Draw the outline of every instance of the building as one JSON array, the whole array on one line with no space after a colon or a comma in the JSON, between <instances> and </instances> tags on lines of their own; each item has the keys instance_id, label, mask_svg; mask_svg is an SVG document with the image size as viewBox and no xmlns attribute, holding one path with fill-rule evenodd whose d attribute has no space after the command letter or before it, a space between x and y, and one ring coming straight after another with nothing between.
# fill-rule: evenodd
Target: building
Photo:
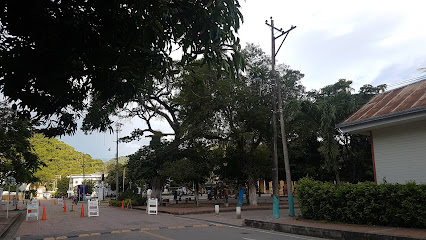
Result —
<instances>
[{"instance_id":1,"label":"building","mask_svg":"<svg viewBox=\"0 0 426 240\"><path fill-rule=\"evenodd\" d=\"M382 93L374 97L360 109L342 123L337 126L344 132L349 133L371 135L372 156L375 178L375 182L381 183L384 182L404 184L409 181L413 181L417 183L426 183L426 79L392 90Z\"/></svg>"},{"instance_id":2,"label":"building","mask_svg":"<svg viewBox=\"0 0 426 240\"><path fill-rule=\"evenodd\" d=\"M107 185L106 183L102 184L102 177L103 173L94 173L90 174L87 174L83 176L82 174L73 174L66 177L70 179L69 183L69 187L67 192L68 196L69 197L73 195L76 195L77 191L77 186L83 184L83 181L93 181L95 184L95 188L101 188L103 185L105 188L105 195L111 194L111 190Z\"/></svg>"},{"instance_id":3,"label":"building","mask_svg":"<svg viewBox=\"0 0 426 240\"><path fill-rule=\"evenodd\" d=\"M272 194L273 192L273 186L272 181L268 181L263 179L259 179L257 182L258 190L261 194ZM280 195L287 195L287 185L286 181L280 180L279 183L279 187ZM295 182L293 180L292 183L292 190L294 191Z\"/></svg>"}]
</instances>

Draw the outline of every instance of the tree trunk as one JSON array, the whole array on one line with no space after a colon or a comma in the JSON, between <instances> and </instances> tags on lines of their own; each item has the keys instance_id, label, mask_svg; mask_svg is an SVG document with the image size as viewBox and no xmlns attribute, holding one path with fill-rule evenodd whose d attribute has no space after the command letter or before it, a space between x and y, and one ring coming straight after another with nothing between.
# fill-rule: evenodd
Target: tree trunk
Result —
<instances>
[{"instance_id":1,"label":"tree trunk","mask_svg":"<svg viewBox=\"0 0 426 240\"><path fill-rule=\"evenodd\" d=\"M339 170L337 166L335 166L334 169L336 180L336 184L339 184L340 182L340 175Z\"/></svg>"},{"instance_id":2,"label":"tree trunk","mask_svg":"<svg viewBox=\"0 0 426 240\"><path fill-rule=\"evenodd\" d=\"M195 194L194 192L195 203L198 208L199 204L199 186L198 182L196 183L195 184Z\"/></svg>"},{"instance_id":3,"label":"tree trunk","mask_svg":"<svg viewBox=\"0 0 426 240\"><path fill-rule=\"evenodd\" d=\"M161 178L158 176L156 176L151 179L152 192L151 197L152 198L158 198L158 201L161 202L162 195L162 185Z\"/></svg>"},{"instance_id":4,"label":"tree trunk","mask_svg":"<svg viewBox=\"0 0 426 240\"><path fill-rule=\"evenodd\" d=\"M253 177L249 177L248 179L249 191L249 201L250 205L255 206L259 205L257 203L256 185L256 181L255 180Z\"/></svg>"}]
</instances>

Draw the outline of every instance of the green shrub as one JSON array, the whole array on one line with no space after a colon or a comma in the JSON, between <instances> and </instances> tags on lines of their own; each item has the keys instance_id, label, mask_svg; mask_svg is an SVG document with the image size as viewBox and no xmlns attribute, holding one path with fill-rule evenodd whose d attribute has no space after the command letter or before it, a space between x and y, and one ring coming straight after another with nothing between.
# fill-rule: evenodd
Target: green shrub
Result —
<instances>
[{"instance_id":1,"label":"green shrub","mask_svg":"<svg viewBox=\"0 0 426 240\"><path fill-rule=\"evenodd\" d=\"M337 185L315 181L309 178L303 178L298 182L296 192L303 217L308 219L334 221L359 224L381 225L403 227L411 227L426 228L426 184L418 185L412 182L404 185L400 184L388 184L388 183L377 185L373 183L349 184L344 183Z\"/></svg>"},{"instance_id":2,"label":"green shrub","mask_svg":"<svg viewBox=\"0 0 426 240\"><path fill-rule=\"evenodd\" d=\"M131 199L132 206L141 206L146 205L146 198L144 198L139 195L129 191L130 192L126 192L120 193L119 197L118 195L118 200L111 200L110 202L110 206L120 206L120 208L123 200ZM116 202L118 202L118 205L117 204Z\"/></svg>"},{"instance_id":3,"label":"green shrub","mask_svg":"<svg viewBox=\"0 0 426 240\"><path fill-rule=\"evenodd\" d=\"M121 207L122 203L122 201L116 200L109 200L109 206Z\"/></svg>"}]
</instances>

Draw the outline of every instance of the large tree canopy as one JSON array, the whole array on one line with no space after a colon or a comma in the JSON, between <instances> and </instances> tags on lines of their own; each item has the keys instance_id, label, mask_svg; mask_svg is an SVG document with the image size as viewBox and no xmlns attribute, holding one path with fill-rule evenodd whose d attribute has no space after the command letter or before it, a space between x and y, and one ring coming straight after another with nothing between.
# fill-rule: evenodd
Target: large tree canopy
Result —
<instances>
[{"instance_id":1,"label":"large tree canopy","mask_svg":"<svg viewBox=\"0 0 426 240\"><path fill-rule=\"evenodd\" d=\"M19 104L18 111L33 111L40 120L49 121L47 135L56 135L72 133L77 129L76 120L92 99L101 108L97 107L96 117L103 121L95 127L105 131L111 122L108 116L142 92L149 93L152 88L153 79L163 79L171 70L173 52L180 53L180 64L184 65L200 56L211 66L224 69L234 75L242 62L239 50L239 39L234 35L238 29L242 17L238 0L150 1L126 0L96 0L86 1L80 0L60 1L54 0L24 1L7 0L1 2L0 33L0 92Z\"/></svg>"},{"instance_id":2,"label":"large tree canopy","mask_svg":"<svg viewBox=\"0 0 426 240\"><path fill-rule=\"evenodd\" d=\"M9 176L14 176L18 183L35 181L34 174L41 163L38 156L32 152L32 146L29 139L33 134L33 128L28 119L25 115L19 115L12 109L8 103L0 99L0 182L2 182Z\"/></svg>"}]
</instances>

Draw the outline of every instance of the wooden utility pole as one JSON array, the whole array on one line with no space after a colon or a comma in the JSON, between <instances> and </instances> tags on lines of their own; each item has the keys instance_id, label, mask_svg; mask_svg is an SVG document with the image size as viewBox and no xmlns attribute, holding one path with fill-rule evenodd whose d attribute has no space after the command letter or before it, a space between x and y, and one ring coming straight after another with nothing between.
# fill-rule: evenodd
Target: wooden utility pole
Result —
<instances>
[{"instance_id":1,"label":"wooden utility pole","mask_svg":"<svg viewBox=\"0 0 426 240\"><path fill-rule=\"evenodd\" d=\"M271 78L275 81L275 85L278 103L278 112L280 116L280 123L282 142L284 159L286 176L287 187L289 207L289 215L294 217L294 207L292 186L287 144L285 130L284 117L283 113L282 104L281 88L280 81L276 75L275 70L275 59L276 55L280 49L285 40L288 35L288 33L296 27L292 26L289 30L285 31L274 27L274 22L271 16L271 24L269 24L267 20L265 24L271 27L272 51L271 57L272 59L272 69ZM274 111L272 125L273 123L274 137L274 158L277 154L276 143L277 140L275 139L277 134L276 127L276 113L275 115L276 107L276 99L274 93L273 108ZM278 166L276 172L274 179L277 178L276 186L274 186L274 217L279 218L279 212L277 217L275 213L276 210L275 201L276 196L278 195L278 204L279 202L279 190L276 194L275 192L279 185L278 182ZM277 52L275 49L275 40L282 36L284 36L284 38ZM277 31L280 33L276 38L274 32ZM274 168L275 166L275 161L278 161L274 159Z\"/></svg>"},{"instance_id":2,"label":"wooden utility pole","mask_svg":"<svg viewBox=\"0 0 426 240\"><path fill-rule=\"evenodd\" d=\"M118 162L119 154L118 156L119 139L119 132L121 131L120 126L121 125L120 123L116 123L116 131L117 135L116 140L116 198L118 197L119 189L119 175Z\"/></svg>"},{"instance_id":3,"label":"wooden utility pole","mask_svg":"<svg viewBox=\"0 0 426 240\"><path fill-rule=\"evenodd\" d=\"M273 183L273 214L274 218L279 219L279 197L280 193L279 182L279 172L278 155L277 151L278 151L277 143L278 139L277 126L277 115L276 117L277 111L276 101L277 96L276 95L277 91L272 91L272 101L273 111L272 118L273 140L273 172L273 179L272 177ZM275 48L274 33L273 28L271 28L272 38L272 70L270 75L272 80L272 84L276 85L276 82L274 82L275 76ZM273 25L273 19L272 22Z\"/></svg>"}]
</instances>

